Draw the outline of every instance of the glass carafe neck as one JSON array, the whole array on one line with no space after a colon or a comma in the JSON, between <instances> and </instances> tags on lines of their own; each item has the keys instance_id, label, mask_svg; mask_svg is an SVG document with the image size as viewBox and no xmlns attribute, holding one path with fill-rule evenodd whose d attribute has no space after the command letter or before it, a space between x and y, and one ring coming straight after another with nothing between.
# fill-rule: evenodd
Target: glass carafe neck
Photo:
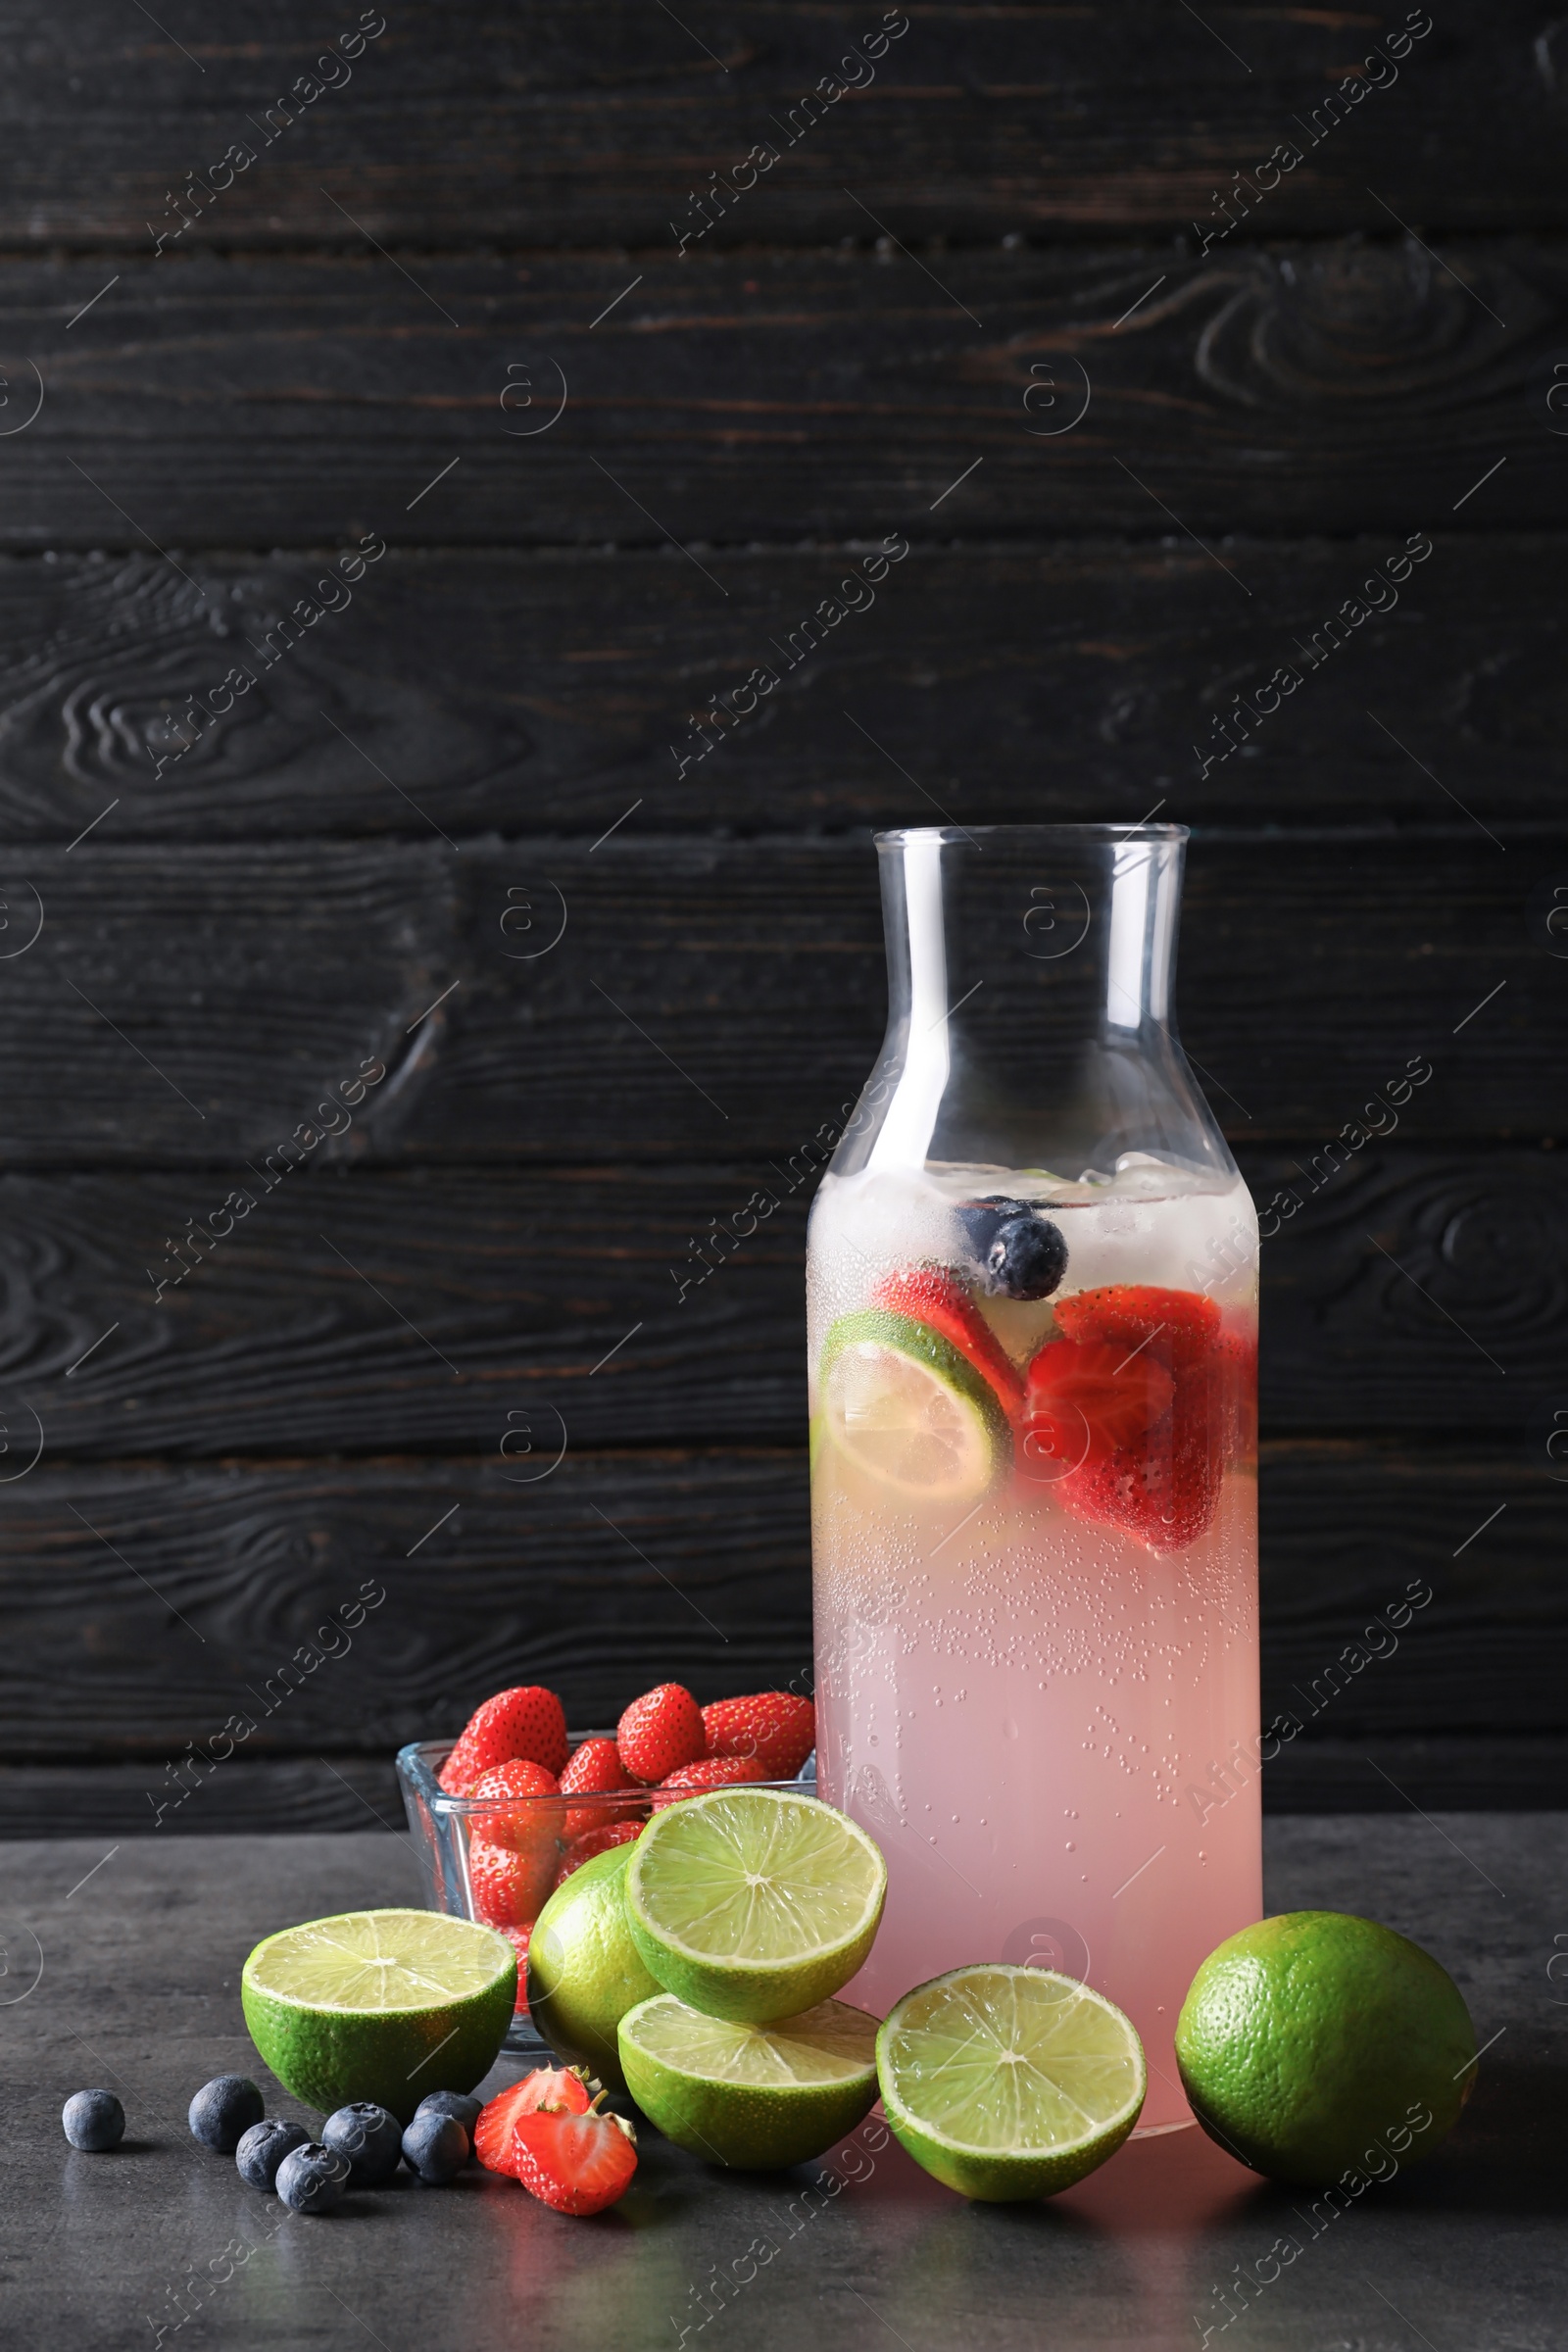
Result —
<instances>
[{"instance_id":1,"label":"glass carafe neck","mask_svg":"<svg viewBox=\"0 0 1568 2352\"><path fill-rule=\"evenodd\" d=\"M1172 990L1186 831L1181 827L1031 826L975 829L918 828L879 837L889 979L889 1023L880 1063L835 1163L838 1172L943 1164L1041 1172L1068 1181L1112 1179L1129 1155L1170 1161L1193 1177L1231 1181L1235 1165L1189 1071L1174 1032Z\"/></svg>"}]
</instances>

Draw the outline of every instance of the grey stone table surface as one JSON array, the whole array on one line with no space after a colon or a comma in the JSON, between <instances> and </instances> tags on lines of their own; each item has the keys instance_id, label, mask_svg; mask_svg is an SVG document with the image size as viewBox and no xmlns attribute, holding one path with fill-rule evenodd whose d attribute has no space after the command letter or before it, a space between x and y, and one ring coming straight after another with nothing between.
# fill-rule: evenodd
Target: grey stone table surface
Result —
<instances>
[{"instance_id":1,"label":"grey stone table surface","mask_svg":"<svg viewBox=\"0 0 1568 2352\"><path fill-rule=\"evenodd\" d=\"M408 2175L319 2220L289 2215L190 2140L182 2119L192 2090L217 2072L253 2072L273 2109L311 2122L261 2068L243 2027L238 1976L251 1945L276 1927L339 1909L421 1899L412 1850L394 1835L130 1839L111 1850L79 1840L0 1845L0 2344L105 2352L157 2347L383 2347L383 2352L451 2352L506 2342L549 2352L762 2352L1107 2347L1246 2347L1254 2352L1536 2352L1568 2344L1568 1814L1274 1819L1267 1828L1269 1907L1358 1910L1411 1935L1439 1956L1462 1985L1487 2054L1461 2127L1440 2151L1330 2213L1252 2177L1194 2130L1129 2146L1079 2188L1040 2206L972 2207L922 2175L872 2120L822 2163L783 2175L733 2176L703 2166L645 2131L638 2178L620 2205L592 2221L554 2216L512 2182L471 2170L449 2191L420 2190ZM71 2089L101 2082L118 2090L129 2118L125 2145L109 2157L70 2150L58 2117ZM504 2059L489 2088L522 2070Z\"/></svg>"}]
</instances>

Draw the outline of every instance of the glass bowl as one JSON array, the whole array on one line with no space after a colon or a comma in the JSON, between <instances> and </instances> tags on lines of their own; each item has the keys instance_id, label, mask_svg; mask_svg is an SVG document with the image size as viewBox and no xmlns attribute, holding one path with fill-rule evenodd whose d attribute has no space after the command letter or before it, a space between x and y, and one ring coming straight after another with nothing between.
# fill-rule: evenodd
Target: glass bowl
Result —
<instances>
[{"instance_id":1,"label":"glass bowl","mask_svg":"<svg viewBox=\"0 0 1568 2352\"><path fill-rule=\"evenodd\" d=\"M456 1741L447 1740L409 1742L397 1752L396 1765L408 1819L425 1881L428 1908L494 1927L508 1936L519 1952L516 2012L504 2047L536 2058L544 2047L528 2020L525 1990L526 1935L561 1877L570 1849L597 1832L633 1824L639 1830L657 1806L680 1800L650 1788L497 1800L456 1796L441 1788L438 1776ZM813 1756L795 1781L744 1784L815 1794ZM572 1749L589 1737L612 1738L612 1733L569 1734Z\"/></svg>"}]
</instances>

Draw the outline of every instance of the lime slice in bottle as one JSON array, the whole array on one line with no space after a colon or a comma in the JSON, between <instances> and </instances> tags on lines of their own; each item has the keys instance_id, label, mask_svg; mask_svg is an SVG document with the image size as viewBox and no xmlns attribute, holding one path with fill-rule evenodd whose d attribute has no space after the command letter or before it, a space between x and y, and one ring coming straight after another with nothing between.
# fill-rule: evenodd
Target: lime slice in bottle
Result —
<instances>
[{"instance_id":1,"label":"lime slice in bottle","mask_svg":"<svg viewBox=\"0 0 1568 2352\"><path fill-rule=\"evenodd\" d=\"M257 1945L243 1967L241 1989L245 2020L261 2057L295 2097L326 2113L353 2101L374 2101L407 2125L427 2093L441 2088L468 2093L493 2065L513 2016L517 1975L514 1949L496 1930L440 1914L411 1909L382 1909L333 1916L281 1931Z\"/></svg>"},{"instance_id":2,"label":"lime slice in bottle","mask_svg":"<svg viewBox=\"0 0 1568 2352\"><path fill-rule=\"evenodd\" d=\"M818 1800L740 1786L685 1800L657 1815L630 1850L624 1898L633 1940L652 1977L695 2010L740 2023L761 2023L796 2015L831 1997L862 1965L879 1924L886 1890L886 1867L877 1846L855 1822Z\"/></svg>"},{"instance_id":3,"label":"lime slice in bottle","mask_svg":"<svg viewBox=\"0 0 1568 2352\"><path fill-rule=\"evenodd\" d=\"M995 1963L957 1969L912 1990L893 2008L877 2034L878 2075L887 2120L897 2138L924 2169L963 2195L988 2202L1037 2198L1069 2187L1106 2160L1130 2134L1144 2102L1148 2079L1141 2042L1120 2009L1072 1979L1034 1967Z\"/></svg>"},{"instance_id":4,"label":"lime slice in bottle","mask_svg":"<svg viewBox=\"0 0 1568 2352\"><path fill-rule=\"evenodd\" d=\"M978 1501L1004 1476L1012 1455L1007 1417L990 1384L954 1345L929 1326L894 1310L871 1308L845 1315L828 1331L821 1370L821 1418L826 1432L857 1469L904 1500L956 1507Z\"/></svg>"},{"instance_id":5,"label":"lime slice in bottle","mask_svg":"<svg viewBox=\"0 0 1568 2352\"><path fill-rule=\"evenodd\" d=\"M618 2047L627 2086L640 2108L666 2137L697 2155L738 2169L779 2169L817 2157L861 2122L877 2095L874 2017L833 1999L768 2025L737 2024L704 2015L667 1993L647 1999L620 2019Z\"/></svg>"}]
</instances>

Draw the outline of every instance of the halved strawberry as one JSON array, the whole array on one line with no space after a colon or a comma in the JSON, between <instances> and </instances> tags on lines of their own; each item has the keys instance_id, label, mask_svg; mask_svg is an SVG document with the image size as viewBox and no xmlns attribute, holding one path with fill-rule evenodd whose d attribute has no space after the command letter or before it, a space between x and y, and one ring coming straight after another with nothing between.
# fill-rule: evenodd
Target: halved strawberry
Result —
<instances>
[{"instance_id":1,"label":"halved strawberry","mask_svg":"<svg viewBox=\"0 0 1568 2352\"><path fill-rule=\"evenodd\" d=\"M617 1726L616 1744L622 1765L637 1781L646 1784L662 1782L669 1772L700 1759L706 1754L706 1736L702 1714L693 1695L681 1685L663 1684L643 1694L624 1711Z\"/></svg>"},{"instance_id":2,"label":"halved strawberry","mask_svg":"<svg viewBox=\"0 0 1568 2352\"><path fill-rule=\"evenodd\" d=\"M557 1694L541 1687L516 1687L493 1694L473 1713L439 1774L440 1787L449 1793L466 1795L481 1774L495 1765L524 1758L558 1774L566 1761L568 1746L564 1713Z\"/></svg>"},{"instance_id":3,"label":"halved strawberry","mask_svg":"<svg viewBox=\"0 0 1568 2352\"><path fill-rule=\"evenodd\" d=\"M1099 1456L1140 1442L1170 1408L1175 1386L1171 1373L1146 1346L1128 1352L1104 1341L1060 1338L1046 1345L1028 1366L1023 1421L1029 1439L1023 1451L1029 1460L1044 1454L1070 1468L1092 1455Z\"/></svg>"},{"instance_id":4,"label":"halved strawberry","mask_svg":"<svg viewBox=\"0 0 1568 2352\"><path fill-rule=\"evenodd\" d=\"M901 1312L938 1331L987 1380L1005 1404L1016 1404L1023 1394L1023 1377L962 1284L951 1272L937 1268L912 1268L881 1279L871 1293L871 1303Z\"/></svg>"},{"instance_id":5,"label":"halved strawberry","mask_svg":"<svg viewBox=\"0 0 1568 2352\"><path fill-rule=\"evenodd\" d=\"M498 2094L483 2107L474 2127L473 2150L485 2168L517 2177L512 2137L517 2121L537 2113L559 2115L587 2113L594 2094L582 2069L538 2069Z\"/></svg>"},{"instance_id":6,"label":"halved strawberry","mask_svg":"<svg viewBox=\"0 0 1568 2352\"><path fill-rule=\"evenodd\" d=\"M599 1853L636 1840L645 1825L641 1820L627 1820L587 1833L568 1844L562 1856L554 1883L557 1887L586 1862Z\"/></svg>"},{"instance_id":7,"label":"halved strawberry","mask_svg":"<svg viewBox=\"0 0 1568 2352\"><path fill-rule=\"evenodd\" d=\"M772 1777L762 1763L755 1757L728 1756L704 1759L671 1773L654 1790L654 1808L656 1812L671 1801L721 1787L760 1783Z\"/></svg>"},{"instance_id":8,"label":"halved strawberry","mask_svg":"<svg viewBox=\"0 0 1568 2352\"><path fill-rule=\"evenodd\" d=\"M702 1710L710 1757L754 1757L765 1767L768 1779L794 1779L815 1742L815 1716L812 1701L797 1694L773 1691L714 1701Z\"/></svg>"},{"instance_id":9,"label":"halved strawberry","mask_svg":"<svg viewBox=\"0 0 1568 2352\"><path fill-rule=\"evenodd\" d=\"M1054 1301L1056 1326L1071 1340L1094 1339L1135 1349L1146 1342L1154 1347L1178 1373L1206 1354L1219 1334L1221 1318L1215 1302L1203 1294L1152 1286L1113 1285L1079 1292Z\"/></svg>"},{"instance_id":10,"label":"halved strawberry","mask_svg":"<svg viewBox=\"0 0 1568 2352\"><path fill-rule=\"evenodd\" d=\"M1152 1286L1116 1285L1079 1293L1055 1302L1055 1322L1064 1339L1049 1343L1030 1367L1030 1396L1040 1397L1036 1444L1047 1450L1058 1442L1071 1465L1051 1489L1066 1507L1087 1518L1120 1528L1156 1552L1183 1547L1204 1533L1213 1522L1231 1433L1227 1403L1230 1364L1220 1346L1220 1311L1204 1295ZM1078 1415L1089 1438L1076 1461L1066 1450L1078 1428ZM1055 1352L1068 1345L1076 1351L1069 1359Z\"/></svg>"},{"instance_id":11,"label":"halved strawberry","mask_svg":"<svg viewBox=\"0 0 1568 2352\"><path fill-rule=\"evenodd\" d=\"M622 1764L615 1740L604 1737L585 1739L573 1752L561 1777L560 1786L563 1793L613 1791L638 1786ZM615 1808L574 1807L565 1816L564 1835L571 1840L612 1824L622 1817Z\"/></svg>"},{"instance_id":12,"label":"halved strawberry","mask_svg":"<svg viewBox=\"0 0 1568 2352\"><path fill-rule=\"evenodd\" d=\"M556 2211L580 2216L598 2213L623 2194L637 2169L634 2128L618 2115L598 2112L597 2106L582 2114L541 2112L519 2118L513 2130L514 2158L510 2170L535 2197Z\"/></svg>"}]
</instances>

